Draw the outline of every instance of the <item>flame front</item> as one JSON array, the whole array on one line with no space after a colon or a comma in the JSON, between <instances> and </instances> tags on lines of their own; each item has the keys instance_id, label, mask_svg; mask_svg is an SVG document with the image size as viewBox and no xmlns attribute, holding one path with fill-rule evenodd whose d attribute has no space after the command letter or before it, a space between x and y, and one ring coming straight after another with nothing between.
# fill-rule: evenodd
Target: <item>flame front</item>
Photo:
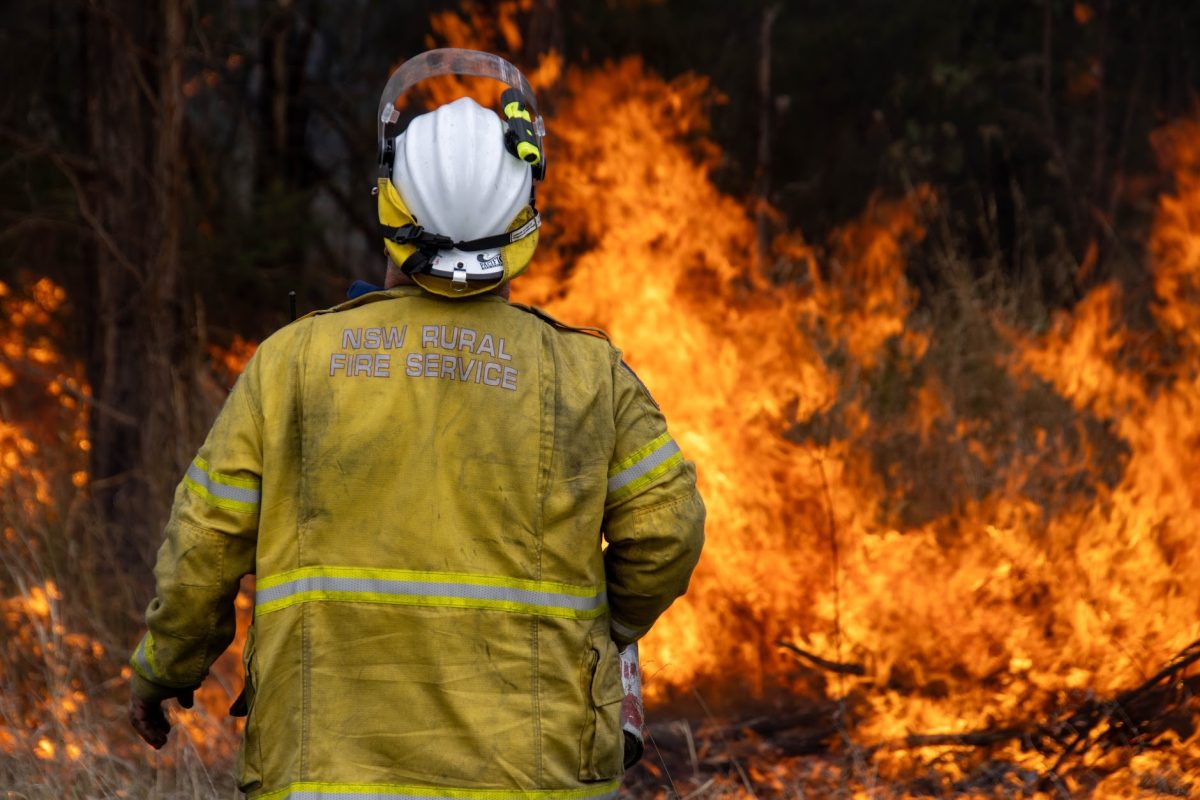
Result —
<instances>
[{"instance_id":1,"label":"flame front","mask_svg":"<svg viewBox=\"0 0 1200 800\"><path fill-rule=\"evenodd\" d=\"M933 198L925 188L900 203L878 203L837 237L838 275L821 281L813 252L798 239L777 244L817 280L806 288L775 283L749 269L756 232L745 207L715 190L708 176L717 156L703 140L712 92L704 79L689 77L665 85L631 59L599 74L569 74L566 102L550 129L559 159L546 196L556 238L529 280L517 283L516 292L572 322L606 328L661 404L686 454L697 462L709 514L709 541L692 589L654 628L645 650L652 694L689 686L704 676L760 694L767 682L784 678L774 642L804 632L832 656L836 637L831 538L838 529L865 530L875 527L880 489L848 440L825 436L821 446L796 442L795 429L834 407L843 393L855 390L820 350L829 341L844 348L855 369L870 369L890 341L913 357L926 347L922 334L905 332L904 322L914 299L902 276L901 244L922 236L917 212ZM849 408L846 422L861 434L869 424L861 409Z\"/></svg>"},{"instance_id":2,"label":"flame front","mask_svg":"<svg viewBox=\"0 0 1200 800\"><path fill-rule=\"evenodd\" d=\"M986 355L994 389L981 412L963 408L946 375L927 353L938 331L913 313L917 295L904 279L905 245L922 239L921 215L937 203L925 187L899 202L876 202L818 252L793 236L776 242L776 255L808 278L779 284L752 270L755 227L747 208L715 190L708 176L717 158L703 138L712 89L696 76L664 83L630 60L590 73L571 71L550 133L557 161L545 194L553 238L531 278L517 282L518 298L540 304L567 321L606 328L660 402L686 454L696 461L710 514L705 555L689 592L655 627L643 648L651 696L662 701L699 692L711 706L738 706L782 690L864 698L855 738L864 745L888 743L913 732L952 732L988 728L1136 685L1200 635L1199 549L1200 363L1200 126L1188 121L1161 133L1160 148L1176 179L1177 193L1161 198L1151 242L1159 324L1139 341L1124 323L1118 288L1103 285L1038 339L1013 333ZM979 467L991 484L954 497L954 481L946 482L941 510L905 525L906 482L894 480L879 451L885 439L922 443L944 457L959 454L962 465L930 468L927 481ZM785 641L833 662L862 664L866 675L835 687L779 649ZM1185 750L1138 757L1139 770L1197 768L1195 740ZM884 773L897 775L945 751L919 748L879 759ZM1050 760L1012 748L1007 755L1029 770L1045 771ZM895 391L898 410L886 408L880 393ZM1028 407L1043 401L1055 409L1039 416ZM1113 777L1117 793L1133 777Z\"/></svg>"}]
</instances>

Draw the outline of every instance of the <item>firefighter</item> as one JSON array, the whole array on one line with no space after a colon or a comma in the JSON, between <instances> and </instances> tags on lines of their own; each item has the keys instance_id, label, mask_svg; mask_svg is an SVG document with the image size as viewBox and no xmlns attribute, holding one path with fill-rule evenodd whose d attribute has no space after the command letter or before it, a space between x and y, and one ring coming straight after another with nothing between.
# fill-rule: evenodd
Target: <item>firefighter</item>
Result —
<instances>
[{"instance_id":1,"label":"firefighter","mask_svg":"<svg viewBox=\"0 0 1200 800\"><path fill-rule=\"evenodd\" d=\"M157 591L146 612L148 631L133 653L131 722L150 746L163 747L170 727L161 704L172 697L185 706L235 634L234 600L243 575L256 575L255 613L244 649L245 689L234 710L247 716L237 769L239 787L252 798L605 798L614 796L625 767L619 650L641 638L688 584L702 546L704 514L693 465L684 459L653 399L606 338L507 300L508 284L529 265L541 225L532 192L545 167L540 121L528 82L509 64L489 54L442 50L406 62L385 92L377 202L389 262L385 287L295 321L261 343L178 487L155 570ZM464 98L415 118L395 137L393 100L414 81L445 72L490 76L506 83L504 118Z\"/></svg>"}]
</instances>

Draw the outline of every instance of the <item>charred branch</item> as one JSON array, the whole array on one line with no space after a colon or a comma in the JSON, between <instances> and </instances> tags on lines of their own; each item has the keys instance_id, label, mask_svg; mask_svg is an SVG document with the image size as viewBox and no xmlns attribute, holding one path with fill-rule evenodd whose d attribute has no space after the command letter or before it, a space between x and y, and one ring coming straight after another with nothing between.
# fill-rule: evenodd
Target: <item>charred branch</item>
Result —
<instances>
[{"instance_id":1,"label":"charred branch","mask_svg":"<svg viewBox=\"0 0 1200 800\"><path fill-rule=\"evenodd\" d=\"M984 753L985 762L972 777L955 785L963 791L983 791L992 786L1020 784L1020 792L1029 793L1063 786L1065 778L1084 764L1084 757L1091 749L1147 748L1167 746L1165 736L1172 733L1177 741L1189 741L1200 728L1200 703L1200 676L1186 673L1200 661L1200 640L1186 647L1165 666L1142 683L1111 698L1091 700L1045 720L1030 719L961 733L914 733L902 738L861 747L843 736L846 728L839 716L842 702L824 698L785 713L757 716L718 725L712 719L693 734L690 725L678 721L651 726L649 731L667 771L689 768L698 784L703 778L702 769L731 771L757 756L771 758L832 753L848 746L868 761L882 752L942 748L952 751L975 750ZM1013 743L1022 751L1036 752L1054 758L1053 767L1041 774L987 753ZM777 644L812 666L840 674L865 675L863 665L832 662L781 640ZM851 716L858 716L859 693L853 693L844 700L851 706ZM941 793L934 780L927 789L911 786L916 793Z\"/></svg>"},{"instance_id":2,"label":"charred branch","mask_svg":"<svg viewBox=\"0 0 1200 800\"><path fill-rule=\"evenodd\" d=\"M1080 758L1097 744L1106 749L1148 743L1169 729L1181 734L1181 739L1189 738L1196 728L1191 714L1177 715L1183 704L1200 692L1200 676L1183 677L1183 673L1200 659L1200 639L1184 649L1160 671L1137 687L1121 694L1109 701L1094 701L1085 705L1065 720L1043 727L1041 732L1056 742L1065 744L1055 763L1042 779L1043 784L1051 783L1072 756Z\"/></svg>"},{"instance_id":3,"label":"charred branch","mask_svg":"<svg viewBox=\"0 0 1200 800\"><path fill-rule=\"evenodd\" d=\"M1043 782L1058 773L1072 757L1082 757L1090 748L1099 744L1106 748L1143 744L1169 730L1174 730L1185 740L1195 731L1193 713L1181 712L1181 707L1200 690L1200 676L1183 677L1183 673L1200 659L1200 639L1183 650L1162 669L1137 687L1123 692L1113 699L1089 701L1069 714L1038 724L1032 722L955 734L916 734L871 748L873 752L883 749L913 749L942 746L990 747L1008 742L1021 740L1026 748L1048 754L1059 753L1053 766L1043 777Z\"/></svg>"},{"instance_id":4,"label":"charred branch","mask_svg":"<svg viewBox=\"0 0 1200 800\"><path fill-rule=\"evenodd\" d=\"M776 645L787 650L800 659L809 663L823 670L843 675L848 675L861 677L866 675L866 669L864 665L851 662L845 663L829 660L801 648L789 642L781 640L776 642Z\"/></svg>"}]
</instances>

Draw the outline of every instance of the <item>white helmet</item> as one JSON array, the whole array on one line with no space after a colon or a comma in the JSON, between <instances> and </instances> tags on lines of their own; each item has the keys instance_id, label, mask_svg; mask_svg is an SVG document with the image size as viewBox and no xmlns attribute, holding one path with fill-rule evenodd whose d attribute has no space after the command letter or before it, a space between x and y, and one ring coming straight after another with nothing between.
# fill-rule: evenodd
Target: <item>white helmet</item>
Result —
<instances>
[{"instance_id":1,"label":"white helmet","mask_svg":"<svg viewBox=\"0 0 1200 800\"><path fill-rule=\"evenodd\" d=\"M404 131L381 145L383 159L378 187L380 220L389 254L398 266L426 290L453 297L480 293L511 279L527 267L537 243L540 219L533 202L533 182L542 175L540 124L531 123L529 96L513 88L502 100L508 123L466 96L413 119ZM516 70L498 57L465 51L468 55L491 68L497 62ZM395 119L389 100L380 120ZM502 76L505 81L528 87L517 71L520 81Z\"/></svg>"},{"instance_id":2,"label":"white helmet","mask_svg":"<svg viewBox=\"0 0 1200 800\"><path fill-rule=\"evenodd\" d=\"M412 120L405 131L396 138L393 182L417 223L425 229L448 237L455 242L474 240L506 231L529 201L532 177L529 165L513 157L504 146L505 127L499 116L466 96ZM501 275L500 247L468 253L458 248L439 251L429 266L435 274L465 268L467 279Z\"/></svg>"}]
</instances>

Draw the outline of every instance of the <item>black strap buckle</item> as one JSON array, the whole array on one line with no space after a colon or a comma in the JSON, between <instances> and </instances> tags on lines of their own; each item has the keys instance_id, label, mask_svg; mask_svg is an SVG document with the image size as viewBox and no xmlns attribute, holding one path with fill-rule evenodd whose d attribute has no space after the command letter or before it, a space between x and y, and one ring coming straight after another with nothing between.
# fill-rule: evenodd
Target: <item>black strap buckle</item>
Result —
<instances>
[{"instance_id":1,"label":"black strap buckle","mask_svg":"<svg viewBox=\"0 0 1200 800\"><path fill-rule=\"evenodd\" d=\"M406 224L395 229L391 238L398 244L411 244L418 241L424 232L422 226L414 224Z\"/></svg>"},{"instance_id":2,"label":"black strap buckle","mask_svg":"<svg viewBox=\"0 0 1200 800\"><path fill-rule=\"evenodd\" d=\"M417 224L408 224L395 228L389 228L386 237L398 244L405 245L412 244L424 249L451 249L454 245L453 240L448 236L430 233Z\"/></svg>"}]
</instances>

